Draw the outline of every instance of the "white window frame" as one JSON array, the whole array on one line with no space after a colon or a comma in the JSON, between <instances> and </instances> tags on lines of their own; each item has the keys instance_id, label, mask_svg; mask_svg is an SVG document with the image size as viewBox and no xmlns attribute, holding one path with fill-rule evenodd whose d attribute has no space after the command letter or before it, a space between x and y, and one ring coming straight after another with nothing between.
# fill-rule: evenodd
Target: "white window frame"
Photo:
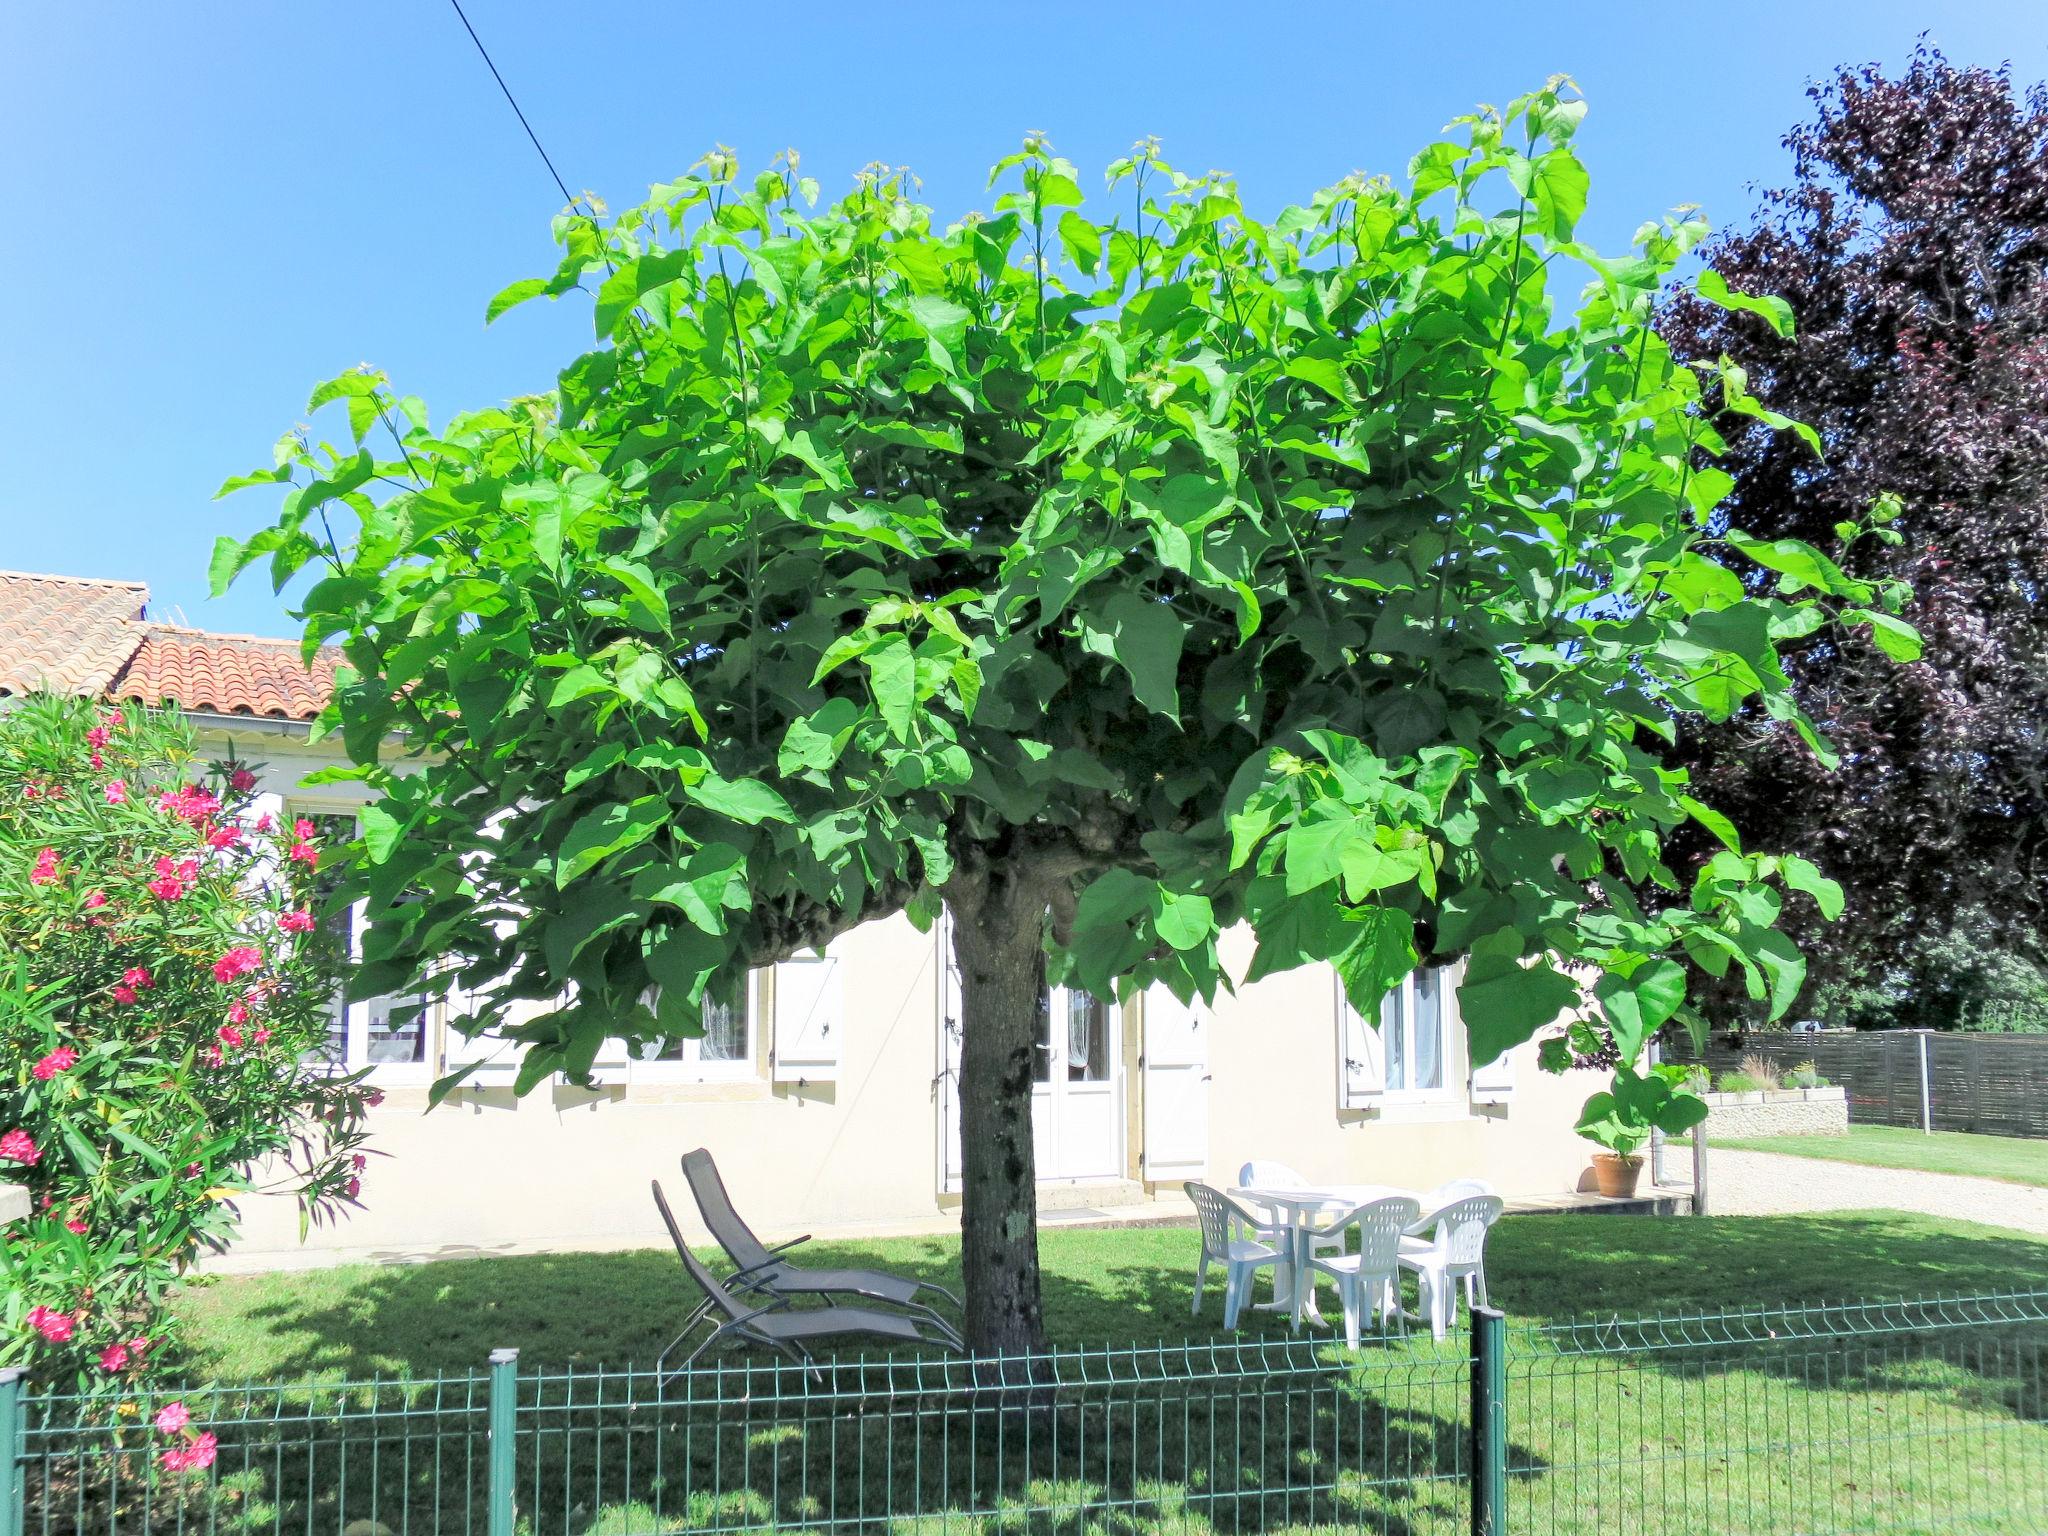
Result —
<instances>
[{"instance_id":1,"label":"white window frame","mask_svg":"<svg viewBox=\"0 0 2048 1536\"><path fill-rule=\"evenodd\" d=\"M423 1040L420 1061L371 1063L367 1058L369 1012L373 1001L403 1002L404 994L385 994L376 999L347 1000L345 980L342 992L330 999L329 1008L343 1015L343 1059L338 1070L351 1073L368 1067L368 1082L395 1085L424 1085L434 1081L440 1061L445 1009L430 1000L422 1007L417 1019ZM286 797L282 801L281 815L285 826L298 819L346 817L355 822L359 831L363 802L338 802ZM359 900L350 907L350 964L359 963L366 922L366 901Z\"/></svg>"},{"instance_id":2,"label":"white window frame","mask_svg":"<svg viewBox=\"0 0 2048 1536\"><path fill-rule=\"evenodd\" d=\"M682 1059L648 1059L635 1054L633 1046L627 1045L629 1081L643 1083L674 1084L700 1084L759 1081L762 1077L761 1057L763 970L750 971L744 989L745 1047L739 1058L704 1060L699 1057L703 1036L684 1037Z\"/></svg>"},{"instance_id":3,"label":"white window frame","mask_svg":"<svg viewBox=\"0 0 2048 1536\"><path fill-rule=\"evenodd\" d=\"M1465 1094L1462 1041L1463 1031L1456 998L1459 969L1452 965L1418 967L1387 993L1381 1004L1381 1031L1384 1075L1383 1100L1390 1104L1449 1104L1463 1101ZM1438 1085L1427 1089L1395 1084L1395 1065L1411 1075L1415 1061L1418 979L1426 969L1438 973ZM1401 1031L1399 1053L1392 1046L1394 1030Z\"/></svg>"}]
</instances>

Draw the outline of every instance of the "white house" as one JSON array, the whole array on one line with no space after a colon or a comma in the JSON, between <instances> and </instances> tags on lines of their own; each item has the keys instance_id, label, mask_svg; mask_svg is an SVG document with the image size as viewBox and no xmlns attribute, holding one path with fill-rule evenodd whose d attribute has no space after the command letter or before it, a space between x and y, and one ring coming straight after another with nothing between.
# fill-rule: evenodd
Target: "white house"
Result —
<instances>
[{"instance_id":1,"label":"white house","mask_svg":"<svg viewBox=\"0 0 2048 1536\"><path fill-rule=\"evenodd\" d=\"M593 1088L556 1081L516 1099L509 1060L487 1061L448 1102L428 1113L428 1087L444 1070L472 1059L469 1044L433 1013L394 1025L392 998L336 1007L333 1054L350 1067L367 1066L386 1094L370 1120L375 1153L358 1212L300 1242L289 1202L250 1200L237 1261L283 1265L327 1258L644 1245L660 1238L646 1194L649 1177L676 1179L679 1154L700 1144L715 1152L741 1209L766 1233L927 1225L957 1203L960 1137L954 1095L961 1024L944 925L927 935L897 917L842 935L822 958L791 960L755 975L745 1007L707 1016L705 1035L661 1049L605 1051ZM1276 1158L1317 1179L1427 1187L1457 1176L1484 1176L1512 1197L1577 1190L1592 1150L1571 1128L1591 1080L1540 1075L1531 1044L1492 1064L1470 1061L1451 974L1426 971L1389 999L1378 1030L1351 1011L1327 966L1262 979L1209 1009L1183 1007L1161 990L1121 1007L1055 988L1042 1027L1034 1112L1043 1210L1091 1211L1176 1196L1186 1178L1228 1184L1245 1158ZM104 699L175 703L214 750L259 764L261 792L285 815L351 817L353 786L302 783L335 755L307 738L332 679L325 662L308 673L295 642L208 633L152 621L141 584L0 573L0 694L46 685ZM1230 936L1225 957L1239 971L1251 953L1249 936Z\"/></svg>"}]
</instances>

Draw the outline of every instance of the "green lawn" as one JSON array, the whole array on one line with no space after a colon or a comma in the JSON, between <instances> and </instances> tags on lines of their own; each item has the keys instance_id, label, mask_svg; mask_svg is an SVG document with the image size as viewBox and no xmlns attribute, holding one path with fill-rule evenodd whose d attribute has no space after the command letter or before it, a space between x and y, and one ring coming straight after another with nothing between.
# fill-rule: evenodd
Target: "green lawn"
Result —
<instances>
[{"instance_id":1,"label":"green lawn","mask_svg":"<svg viewBox=\"0 0 2048 1536\"><path fill-rule=\"evenodd\" d=\"M2048 1188L2048 1141L1961 1133L1926 1133L1901 1127L1853 1125L1846 1136L1794 1136L1712 1140L1712 1146L1777 1153L1888 1168L1977 1176Z\"/></svg>"},{"instance_id":2,"label":"green lawn","mask_svg":"<svg viewBox=\"0 0 2048 1536\"><path fill-rule=\"evenodd\" d=\"M1199 1322L1188 1315L1196 1237L1190 1229L1050 1230L1042 1240L1048 1325L1061 1345L1192 1340L1195 1354L1132 1352L1016 1390L960 1366L905 1378L887 1361L838 1378L821 1394L792 1373L708 1370L658 1392L650 1375L597 1375L597 1364L651 1359L695 1299L671 1252L534 1256L227 1279L191 1287L180 1299L201 1371L224 1376L362 1378L469 1373L498 1345L521 1349L520 1529L600 1536L801 1527L892 1536L1218 1536L1344 1528L1443 1536L1468 1528L1464 1453L1470 1397L1461 1339L1371 1345L1355 1357L1327 1343L1292 1347L1274 1316L1253 1314L1244 1352L1221 1347L1217 1288ZM1746 1336L1685 1324L1630 1352L1574 1351L1556 1336L1517 1333L1509 1368L1510 1530L1551 1536L1950 1529L2036 1534L2048 1526L2048 1324L2005 1324L1802 1341L1795 1330ZM1520 1323L2021 1288L2048 1276L2048 1241L1889 1212L1774 1218L1515 1217L1496 1230L1488 1258L1495 1299ZM189 1522L324 1532L361 1516L395 1532L469 1528L482 1487L474 1377L424 1393L395 1385L221 1399L256 1428L223 1459L213 1505L188 1509ZM813 1245L808 1262L873 1264L955 1280L957 1241L923 1238ZM407 1420L323 1417L375 1401Z\"/></svg>"},{"instance_id":3,"label":"green lawn","mask_svg":"<svg viewBox=\"0 0 2048 1536\"><path fill-rule=\"evenodd\" d=\"M530 1368L650 1363L698 1298L672 1251L649 1249L614 1253L519 1256L396 1266L356 1266L215 1280L191 1286L179 1300L202 1374L238 1379L428 1375L480 1367L493 1347L517 1347ZM1973 1225L1887 1212L1768 1218L1648 1219L1576 1216L1517 1216L1495 1229L1487 1259L1493 1299L1517 1322L1739 1308L1757 1304L2009 1289L2048 1275L2048 1241ZM1189 1315L1198 1237L1191 1228L1049 1229L1041 1239L1048 1331L1060 1345L1093 1345L1207 1338L1221 1332L1221 1274L1213 1271L1202 1320ZM806 1244L795 1256L812 1265L876 1265L958 1286L956 1238L929 1237ZM1271 1314L1247 1313L1244 1336L1281 1339L1288 1330Z\"/></svg>"}]
</instances>

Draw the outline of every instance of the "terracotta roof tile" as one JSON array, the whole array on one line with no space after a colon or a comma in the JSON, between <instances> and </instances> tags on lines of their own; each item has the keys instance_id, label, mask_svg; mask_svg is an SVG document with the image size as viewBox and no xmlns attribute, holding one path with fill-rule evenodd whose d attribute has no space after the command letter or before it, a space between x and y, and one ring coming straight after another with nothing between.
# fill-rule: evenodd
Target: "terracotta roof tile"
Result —
<instances>
[{"instance_id":1,"label":"terracotta roof tile","mask_svg":"<svg viewBox=\"0 0 2048 1536\"><path fill-rule=\"evenodd\" d=\"M167 699L188 711L309 721L319 714L334 689L338 652L323 649L310 669L303 663L298 642L241 635L226 635L164 625L150 625L132 659L107 691L110 698L156 704Z\"/></svg>"},{"instance_id":2,"label":"terracotta roof tile","mask_svg":"<svg viewBox=\"0 0 2048 1536\"><path fill-rule=\"evenodd\" d=\"M149 590L145 584L0 571L0 694L24 693L40 687L75 694L98 695L119 672L143 639L143 618Z\"/></svg>"},{"instance_id":3,"label":"terracotta roof tile","mask_svg":"<svg viewBox=\"0 0 2048 1536\"><path fill-rule=\"evenodd\" d=\"M338 651L323 650L308 669L296 641L221 634L147 620L147 584L0 571L0 697L41 687L76 695L159 704L167 699L186 711L309 721L320 712L334 688Z\"/></svg>"}]
</instances>

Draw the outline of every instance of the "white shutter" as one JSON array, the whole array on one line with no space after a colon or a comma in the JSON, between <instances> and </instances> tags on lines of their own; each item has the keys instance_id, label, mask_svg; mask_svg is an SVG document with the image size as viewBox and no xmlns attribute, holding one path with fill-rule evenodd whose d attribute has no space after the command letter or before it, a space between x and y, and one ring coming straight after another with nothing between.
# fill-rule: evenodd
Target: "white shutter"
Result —
<instances>
[{"instance_id":1,"label":"white shutter","mask_svg":"<svg viewBox=\"0 0 2048 1536\"><path fill-rule=\"evenodd\" d=\"M953 923L948 909L937 926L941 974L937 1092L939 1150L937 1160L941 1193L960 1193L964 1179L964 1159L960 1130L959 1084L964 1032L963 987L953 940Z\"/></svg>"},{"instance_id":2,"label":"white shutter","mask_svg":"<svg viewBox=\"0 0 2048 1536\"><path fill-rule=\"evenodd\" d=\"M1511 1050L1490 1063L1473 1065L1470 1076L1470 1099L1473 1104L1504 1104L1514 1093L1514 1074Z\"/></svg>"},{"instance_id":3,"label":"white shutter","mask_svg":"<svg viewBox=\"0 0 2048 1536\"><path fill-rule=\"evenodd\" d=\"M1385 1093L1385 1067L1384 1044L1376 1021L1367 1021L1351 1004L1333 968L1332 975L1337 1018L1338 1108L1354 1110L1377 1107Z\"/></svg>"},{"instance_id":4,"label":"white shutter","mask_svg":"<svg viewBox=\"0 0 2048 1536\"><path fill-rule=\"evenodd\" d=\"M844 1015L841 959L828 948L823 955L807 953L776 964L774 982L773 1078L778 1082L833 1082L837 1078L844 1027Z\"/></svg>"},{"instance_id":5,"label":"white shutter","mask_svg":"<svg viewBox=\"0 0 2048 1536\"><path fill-rule=\"evenodd\" d=\"M1143 1142L1145 1175L1149 1180L1200 1177L1207 1173L1209 1104L1208 1039L1211 1015L1202 1003L1183 1004L1166 986L1155 984L1146 991L1143 1004Z\"/></svg>"}]
</instances>

